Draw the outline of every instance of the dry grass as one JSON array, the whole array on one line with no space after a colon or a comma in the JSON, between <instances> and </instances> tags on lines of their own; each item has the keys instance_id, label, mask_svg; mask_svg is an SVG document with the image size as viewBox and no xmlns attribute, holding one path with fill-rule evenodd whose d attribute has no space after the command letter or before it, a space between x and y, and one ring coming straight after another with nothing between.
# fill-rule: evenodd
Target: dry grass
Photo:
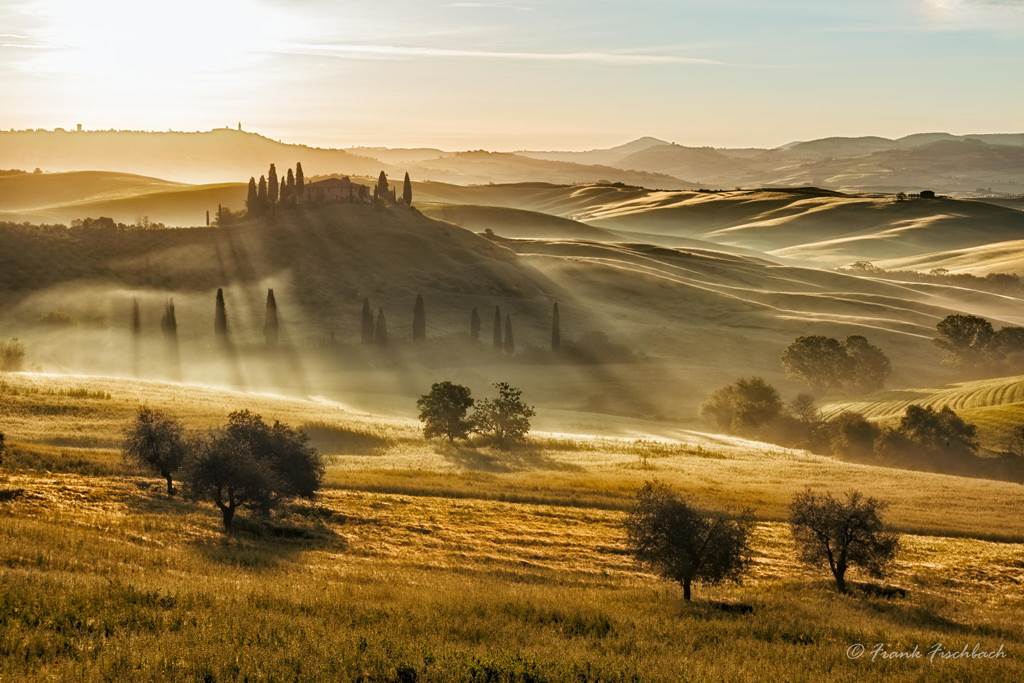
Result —
<instances>
[{"instance_id":1,"label":"dry grass","mask_svg":"<svg viewBox=\"0 0 1024 683\"><path fill-rule=\"evenodd\" d=\"M544 435L515 453L425 444L410 423L361 415L334 404L201 388L107 379L83 380L20 375L7 378L0 419L15 444L0 486L0 680L458 680L504 681L1019 680L1024 679L1024 591L1022 488L1010 484L859 466L745 442L710 440L707 445ZM329 452L328 486L317 501L293 506L263 524L248 515L234 539L221 536L214 507L165 497L160 483L127 470L111 446L71 448L50 443L73 434L114 444L119 426L141 401L177 412L194 429L217 423L229 407L245 407L316 430ZM639 482L654 477L670 481L707 508L756 507L755 563L744 586L700 587L693 606L682 606L676 589L638 570L623 549L622 514ZM906 598L834 594L823 573L797 564L783 516L790 494L807 483L821 489L861 488L892 502L888 517L905 529L929 529L934 533L903 536L904 551L886 582L909 590ZM886 643L889 649L1004 645L1006 659L954 661L849 661L845 649L855 643ZM750 616L722 611L708 601L752 604ZM32 406L66 405L59 420ZM978 536L1016 538L1016 543L983 541Z\"/></svg>"}]
</instances>

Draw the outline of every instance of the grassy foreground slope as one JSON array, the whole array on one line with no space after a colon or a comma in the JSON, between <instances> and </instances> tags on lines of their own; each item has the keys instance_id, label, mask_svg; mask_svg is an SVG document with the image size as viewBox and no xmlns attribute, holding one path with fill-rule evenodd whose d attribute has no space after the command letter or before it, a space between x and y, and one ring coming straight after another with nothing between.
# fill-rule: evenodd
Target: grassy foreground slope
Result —
<instances>
[{"instance_id":1,"label":"grassy foreground slope","mask_svg":"<svg viewBox=\"0 0 1024 683\"><path fill-rule=\"evenodd\" d=\"M298 679L537 681L586 680L703 681L921 680L1008 681L1024 677L1024 635L1019 622L1024 544L972 540L997 528L1024 537L1019 515L1022 494L1012 485L858 466L734 441L720 448L711 436L703 449L586 437L536 440L528 451L511 457L474 449L440 450L420 440L411 424L355 414L335 404L169 384L97 378L15 375L6 377L0 419L15 444L0 476L0 676L19 680ZM118 428L140 401L180 413L193 428L214 423L228 407L247 407L300 424L311 420L329 458L328 486L316 502L293 505L265 525L245 524L231 540L222 538L212 506L165 498L157 481L123 468L113 450ZM665 478L715 510L751 504L759 511L752 571L745 585L698 589L696 604L683 608L676 589L640 572L623 551L622 511L640 480ZM903 599L835 595L822 574L797 565L786 525L776 522L789 491L806 483L823 490L858 486L893 501L892 520L953 535L904 535L903 552L888 581L909 591ZM965 660L850 660L845 653L853 643L879 643L895 651L940 642L949 650L1004 647L1006 658ZM729 614L704 600L749 603L754 614ZM79 438L76 446L54 445L67 438Z\"/></svg>"}]
</instances>

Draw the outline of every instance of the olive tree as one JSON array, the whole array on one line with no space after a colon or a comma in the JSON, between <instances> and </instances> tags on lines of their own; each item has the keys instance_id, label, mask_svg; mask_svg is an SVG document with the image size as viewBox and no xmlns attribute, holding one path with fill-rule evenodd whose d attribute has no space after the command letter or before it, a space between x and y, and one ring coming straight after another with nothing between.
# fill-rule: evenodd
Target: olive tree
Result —
<instances>
[{"instance_id":1,"label":"olive tree","mask_svg":"<svg viewBox=\"0 0 1024 683\"><path fill-rule=\"evenodd\" d=\"M325 470L318 451L309 444L307 435L279 422L268 425L260 416L247 411L239 411L230 414L226 425L196 442L194 456L188 466L188 491L194 499L205 498L211 500L220 510L225 531L230 533L236 511L243 507L253 508L265 513L285 499L296 497L313 498L319 488Z\"/></svg>"},{"instance_id":2,"label":"olive tree","mask_svg":"<svg viewBox=\"0 0 1024 683\"><path fill-rule=\"evenodd\" d=\"M667 485L656 482L646 482L638 493L636 504L626 520L628 548L637 561L664 577L682 585L684 601L690 601L692 584L696 582L715 584L728 580L739 582L751 559L749 540L753 524L750 511L731 519L723 515L708 516L699 512Z\"/></svg>"},{"instance_id":3,"label":"olive tree","mask_svg":"<svg viewBox=\"0 0 1024 683\"><path fill-rule=\"evenodd\" d=\"M882 577L887 564L893 559L899 548L898 535L886 529L879 514L885 507L882 502L855 491L849 492L842 501L828 494L817 495L808 489L796 496L790 506L790 525L800 558L805 563L816 566L827 565L833 577L838 591L846 593L846 572L851 567L856 567L875 577Z\"/></svg>"},{"instance_id":4,"label":"olive tree","mask_svg":"<svg viewBox=\"0 0 1024 683\"><path fill-rule=\"evenodd\" d=\"M179 421L161 412L142 405L138 410L135 419L125 428L122 452L125 459L155 472L165 479L168 495L174 495L173 478L184 463L189 450L183 427Z\"/></svg>"},{"instance_id":5,"label":"olive tree","mask_svg":"<svg viewBox=\"0 0 1024 683\"><path fill-rule=\"evenodd\" d=\"M491 437L498 445L507 446L512 443L522 441L529 432L531 427L530 419L536 414L534 408L523 401L521 389L504 382L494 384L499 396L492 399L483 399L477 403L473 415L473 431Z\"/></svg>"},{"instance_id":6,"label":"olive tree","mask_svg":"<svg viewBox=\"0 0 1024 683\"><path fill-rule=\"evenodd\" d=\"M471 430L473 423L467 416L468 411L474 404L470 389L464 386L445 381L433 384L429 393L420 397L416 403L419 410L419 418L423 425L424 436L428 439L438 436L446 437L451 442L458 438L465 438Z\"/></svg>"}]
</instances>

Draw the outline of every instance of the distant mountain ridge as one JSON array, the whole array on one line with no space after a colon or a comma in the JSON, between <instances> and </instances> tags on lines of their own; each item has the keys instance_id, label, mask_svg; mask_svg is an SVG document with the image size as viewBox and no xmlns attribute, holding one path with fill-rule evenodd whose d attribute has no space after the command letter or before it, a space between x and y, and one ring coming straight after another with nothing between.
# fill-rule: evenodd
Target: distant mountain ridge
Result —
<instances>
[{"instance_id":1,"label":"distant mountain ridge","mask_svg":"<svg viewBox=\"0 0 1024 683\"><path fill-rule=\"evenodd\" d=\"M806 141L795 141L776 148L748 148L740 149L685 146L647 136L612 148L582 151L521 151L521 155L539 159L566 161L599 160L603 164L624 169L663 173L696 181L706 187L754 187L772 185L814 185L837 190L891 192L931 189L946 193L973 193L982 190L1008 194L1024 194L1024 133L973 134L957 135L941 132L917 133L894 139L875 136L849 137L830 137Z\"/></svg>"}]
</instances>

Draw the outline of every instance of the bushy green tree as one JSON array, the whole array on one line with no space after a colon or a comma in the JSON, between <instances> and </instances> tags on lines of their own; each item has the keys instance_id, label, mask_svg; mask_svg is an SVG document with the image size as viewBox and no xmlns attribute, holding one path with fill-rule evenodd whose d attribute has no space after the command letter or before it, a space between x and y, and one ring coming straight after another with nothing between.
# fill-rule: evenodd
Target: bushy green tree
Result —
<instances>
[{"instance_id":1,"label":"bushy green tree","mask_svg":"<svg viewBox=\"0 0 1024 683\"><path fill-rule=\"evenodd\" d=\"M125 459L155 472L165 479L167 494L174 495L173 478L182 466L188 454L188 446L182 424L177 420L150 408L143 406L138 409L135 419L125 428L122 452Z\"/></svg>"},{"instance_id":2,"label":"bushy green tree","mask_svg":"<svg viewBox=\"0 0 1024 683\"><path fill-rule=\"evenodd\" d=\"M761 428L775 420L782 413L783 403L776 389L759 377L742 378L712 393L701 406L701 414L718 428L727 432L754 436Z\"/></svg>"},{"instance_id":3,"label":"bushy green tree","mask_svg":"<svg viewBox=\"0 0 1024 683\"><path fill-rule=\"evenodd\" d=\"M790 525L801 561L814 566L827 565L832 575L838 591L847 592L846 573L850 567L858 567L874 577L882 577L888 563L893 559L899 548L898 536L887 529L879 516L885 505L873 498L866 498L857 491L848 493L843 501L828 494L817 495L808 489L796 496L790 506Z\"/></svg>"},{"instance_id":4,"label":"bushy green tree","mask_svg":"<svg viewBox=\"0 0 1024 683\"><path fill-rule=\"evenodd\" d=\"M474 425L468 416L468 411L474 404L470 389L464 386L445 381L433 384L429 393L420 397L416 403L419 410L419 418L423 425L424 436L428 439L442 435L451 442L458 438L466 438Z\"/></svg>"},{"instance_id":5,"label":"bushy green tree","mask_svg":"<svg viewBox=\"0 0 1024 683\"><path fill-rule=\"evenodd\" d=\"M498 393L497 397L478 401L472 417L473 431L492 438L498 446L506 446L522 441L531 429L530 419L535 416L535 409L523 401L521 389L504 382L493 384Z\"/></svg>"},{"instance_id":6,"label":"bushy green tree","mask_svg":"<svg viewBox=\"0 0 1024 683\"><path fill-rule=\"evenodd\" d=\"M787 375L804 381L816 391L823 393L839 386L849 377L851 366L850 359L840 342L834 338L817 335L799 337L785 349L781 358Z\"/></svg>"},{"instance_id":7,"label":"bushy green tree","mask_svg":"<svg viewBox=\"0 0 1024 683\"><path fill-rule=\"evenodd\" d=\"M638 493L636 504L626 521L627 545L631 554L641 563L665 578L679 583L682 587L684 601L691 601L692 583L699 582L714 585L728 580L739 582L751 559L750 536L753 524L749 510L734 519L723 515L709 516L702 514L669 487L657 482L646 482Z\"/></svg>"},{"instance_id":8,"label":"bushy green tree","mask_svg":"<svg viewBox=\"0 0 1024 683\"><path fill-rule=\"evenodd\" d=\"M876 391L882 388L891 373L891 361L880 348L870 343L864 336L856 335L847 337L843 345L850 360L850 368L846 383L849 388L856 392L865 393Z\"/></svg>"},{"instance_id":9,"label":"bushy green tree","mask_svg":"<svg viewBox=\"0 0 1024 683\"><path fill-rule=\"evenodd\" d=\"M944 351L949 361L960 366L972 366L982 364L988 360L994 335L994 331L990 322L980 316L955 314L948 316L938 323L936 327L939 336L933 342Z\"/></svg>"},{"instance_id":10,"label":"bushy green tree","mask_svg":"<svg viewBox=\"0 0 1024 683\"><path fill-rule=\"evenodd\" d=\"M238 411L230 414L226 426L212 432L195 444L195 452L186 469L189 495L195 499L210 499L221 511L224 530L231 533L236 510L247 507L266 513L285 499L296 497L313 498L320 486L324 469L319 453L309 443L305 434L279 422L269 425L259 416L248 411Z\"/></svg>"}]
</instances>

